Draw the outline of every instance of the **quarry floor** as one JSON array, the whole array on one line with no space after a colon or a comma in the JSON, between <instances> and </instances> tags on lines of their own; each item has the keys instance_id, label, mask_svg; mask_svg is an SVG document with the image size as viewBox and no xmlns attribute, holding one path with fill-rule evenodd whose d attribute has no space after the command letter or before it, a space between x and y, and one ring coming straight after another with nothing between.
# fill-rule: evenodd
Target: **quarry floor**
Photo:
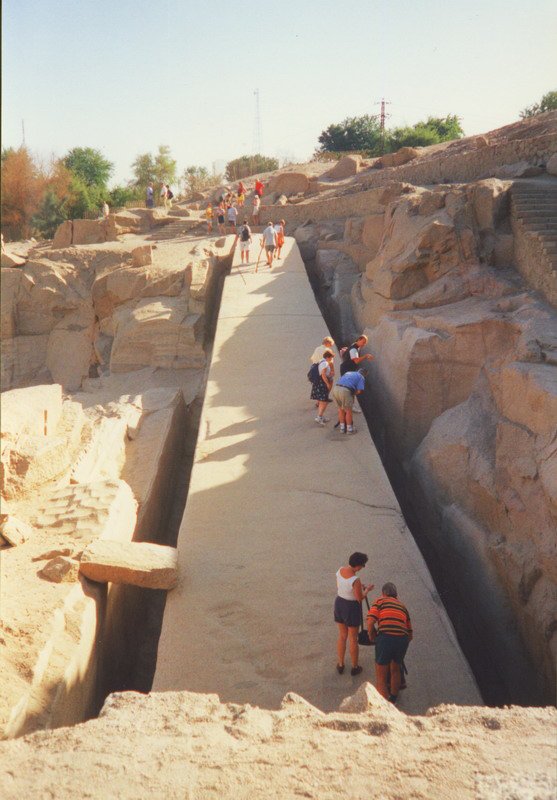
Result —
<instances>
[{"instance_id":1,"label":"quarry floor","mask_svg":"<svg viewBox=\"0 0 557 800\"><path fill-rule=\"evenodd\" d=\"M314 422L314 409L306 376L310 353L328 332L317 306L296 243L288 237L281 261L269 268L239 267L239 253L224 287L188 499L178 542L181 584L168 595L153 691L185 690L217 693L223 702L246 702L277 709L285 693L293 690L324 711L333 710L364 681L374 679L373 648L361 648L362 674L355 678L335 672L336 627L333 620L336 571L356 549L370 556L362 581L376 584L371 597L378 596L383 582L394 581L411 614L416 634L406 658L410 687L401 695L400 708L416 715L439 703L481 704L481 698L425 564L409 532L361 415L358 435L347 438L334 429L335 407L330 405L330 423L323 429Z\"/></svg>"}]
</instances>

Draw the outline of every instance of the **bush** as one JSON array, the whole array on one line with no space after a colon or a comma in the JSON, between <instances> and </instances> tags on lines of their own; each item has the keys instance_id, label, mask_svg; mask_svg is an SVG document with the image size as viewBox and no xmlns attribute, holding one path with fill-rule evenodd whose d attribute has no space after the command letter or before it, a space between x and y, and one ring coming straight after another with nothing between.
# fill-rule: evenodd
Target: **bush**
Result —
<instances>
[{"instance_id":1,"label":"bush","mask_svg":"<svg viewBox=\"0 0 557 800\"><path fill-rule=\"evenodd\" d=\"M184 185L185 194L192 194L195 192L201 192L214 186L220 185L224 177L220 174L211 174L206 167L196 166L189 166L184 171L182 177L182 181Z\"/></svg>"},{"instance_id":2,"label":"bush","mask_svg":"<svg viewBox=\"0 0 557 800\"><path fill-rule=\"evenodd\" d=\"M279 168L279 163L277 159L263 156L259 153L254 155L246 155L233 160L226 165L225 175L227 180L231 181L235 181L248 176L264 172L272 171Z\"/></svg>"},{"instance_id":3,"label":"bush","mask_svg":"<svg viewBox=\"0 0 557 800\"><path fill-rule=\"evenodd\" d=\"M549 111L557 109L557 91L552 91L547 93L541 98L540 102L527 107L520 112L520 116L522 119L531 117Z\"/></svg>"}]
</instances>

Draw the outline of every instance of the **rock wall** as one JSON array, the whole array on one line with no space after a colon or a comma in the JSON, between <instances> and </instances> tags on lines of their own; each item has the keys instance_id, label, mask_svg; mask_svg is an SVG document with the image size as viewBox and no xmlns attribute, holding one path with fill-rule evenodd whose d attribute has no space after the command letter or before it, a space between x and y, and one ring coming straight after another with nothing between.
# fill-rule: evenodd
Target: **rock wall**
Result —
<instances>
[{"instance_id":1,"label":"rock wall","mask_svg":"<svg viewBox=\"0 0 557 800\"><path fill-rule=\"evenodd\" d=\"M172 369L199 368L206 362L203 347L206 307L213 291L223 253L209 243L190 244L185 258L183 245L177 250L167 247L159 249L142 246L111 245L42 250L20 267L2 269L2 387L8 389L53 380L72 392L77 390L86 378L105 372L127 372L147 367Z\"/></svg>"},{"instance_id":2,"label":"rock wall","mask_svg":"<svg viewBox=\"0 0 557 800\"><path fill-rule=\"evenodd\" d=\"M315 222L299 227L295 232L338 340L349 341L358 329L369 335L369 349L376 357L369 371L366 404L372 429L404 508L451 613L463 647L487 698L493 702L551 702L554 696L557 647L556 593L557 459L557 314L514 268L514 240L510 214L510 182L491 179L463 186L437 187L432 191L398 183L375 195L373 214L344 222ZM346 279L352 280L352 322L346 311ZM379 246L377 229L383 227Z\"/></svg>"}]
</instances>

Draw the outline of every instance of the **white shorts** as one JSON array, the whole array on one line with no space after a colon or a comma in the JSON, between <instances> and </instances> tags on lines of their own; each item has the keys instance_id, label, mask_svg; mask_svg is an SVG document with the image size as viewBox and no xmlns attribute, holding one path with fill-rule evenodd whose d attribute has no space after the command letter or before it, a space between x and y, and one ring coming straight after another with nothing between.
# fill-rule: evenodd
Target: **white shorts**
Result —
<instances>
[{"instance_id":1,"label":"white shorts","mask_svg":"<svg viewBox=\"0 0 557 800\"><path fill-rule=\"evenodd\" d=\"M250 248L250 242L248 241L242 241L241 240L240 245L241 252L248 252Z\"/></svg>"}]
</instances>

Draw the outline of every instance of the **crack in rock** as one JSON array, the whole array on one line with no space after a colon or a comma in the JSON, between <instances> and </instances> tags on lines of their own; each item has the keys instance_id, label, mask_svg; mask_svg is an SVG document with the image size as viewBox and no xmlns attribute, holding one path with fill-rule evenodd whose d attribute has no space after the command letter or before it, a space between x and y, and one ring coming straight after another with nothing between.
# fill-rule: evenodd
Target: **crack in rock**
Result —
<instances>
[{"instance_id":1,"label":"crack in rock","mask_svg":"<svg viewBox=\"0 0 557 800\"><path fill-rule=\"evenodd\" d=\"M357 499L334 493L323 490L311 490L293 490L303 493L308 493L321 494L336 498L345 500L356 503L365 507L377 510L381 510L390 511L401 517L402 515L400 509L391 506L370 504Z\"/></svg>"}]
</instances>

